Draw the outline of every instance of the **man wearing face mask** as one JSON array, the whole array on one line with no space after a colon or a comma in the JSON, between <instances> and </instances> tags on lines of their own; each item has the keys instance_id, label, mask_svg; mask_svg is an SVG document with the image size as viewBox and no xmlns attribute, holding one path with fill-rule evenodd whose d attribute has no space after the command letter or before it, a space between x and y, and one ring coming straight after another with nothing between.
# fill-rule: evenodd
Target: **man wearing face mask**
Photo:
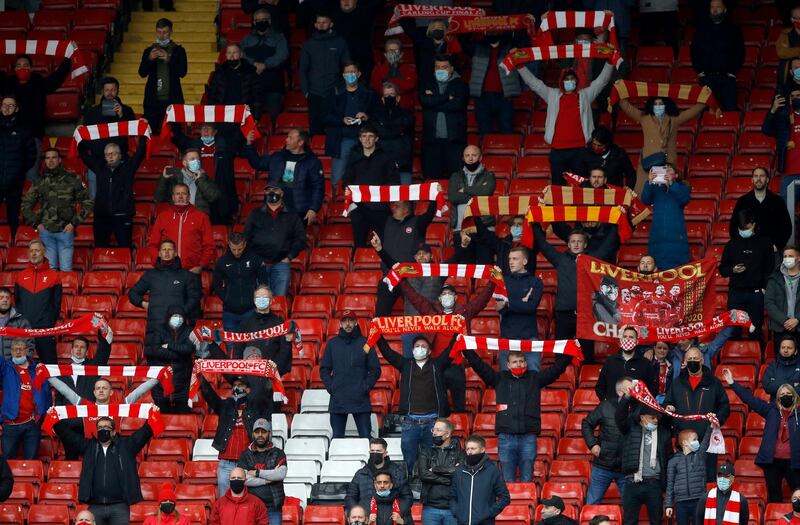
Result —
<instances>
[{"instance_id":1,"label":"man wearing face mask","mask_svg":"<svg viewBox=\"0 0 800 525\"><path fill-rule=\"evenodd\" d=\"M243 468L236 467L231 470L228 482L229 488L225 494L216 499L213 505L210 520L211 525L268 525L268 516L266 508L260 498L252 494L246 487L246 474Z\"/></svg>"},{"instance_id":2,"label":"man wearing face mask","mask_svg":"<svg viewBox=\"0 0 800 525\"><path fill-rule=\"evenodd\" d=\"M271 440L271 423L265 419L260 419L253 422L252 442L248 448L240 455L237 466L245 470L246 474L246 485L251 493L261 499L268 511L269 523L273 525L282 525L282 508L285 498L284 481L287 471L287 460L283 450L274 446Z\"/></svg>"},{"instance_id":3,"label":"man wearing face mask","mask_svg":"<svg viewBox=\"0 0 800 525\"><path fill-rule=\"evenodd\" d=\"M367 512L364 508L359 505L350 508L347 514L347 525L367 525Z\"/></svg>"},{"instance_id":4,"label":"man wearing face mask","mask_svg":"<svg viewBox=\"0 0 800 525\"><path fill-rule=\"evenodd\" d=\"M235 331L240 323L253 314L253 304L252 297L257 285L268 284L268 278L263 267L263 260L255 254L247 251L247 244L243 232L232 232L228 239L228 249L224 255L218 259L213 272L212 288L216 295L223 301L223 326L225 330Z\"/></svg>"},{"instance_id":5,"label":"man wearing face mask","mask_svg":"<svg viewBox=\"0 0 800 525\"><path fill-rule=\"evenodd\" d=\"M783 259L779 269L770 276L767 282L765 297L765 303L769 319L769 328L776 346L782 335L791 335L797 338L800 328L800 249L788 245L783 251Z\"/></svg>"},{"instance_id":6,"label":"man wearing face mask","mask_svg":"<svg viewBox=\"0 0 800 525\"><path fill-rule=\"evenodd\" d=\"M187 203L191 204L206 215L210 215L212 206L220 197L220 190L218 186L209 176L203 167L200 150L193 147L188 147L182 153L182 167L179 172L176 168L165 167L156 187L154 198L155 202L169 202L173 196L174 188L177 184L185 184L189 190ZM180 138L182 134L178 132L173 138L173 142L179 141L181 146L190 146L192 141L186 142ZM212 135L211 127L206 127L206 135Z\"/></svg>"},{"instance_id":7,"label":"man wearing face mask","mask_svg":"<svg viewBox=\"0 0 800 525\"><path fill-rule=\"evenodd\" d=\"M12 304L13 292L8 288L4 287L0 287L0 327L31 329L31 324ZM0 336L0 351L2 354L0 357L4 359L10 357L11 353L11 344L14 338L8 337ZM31 340L29 347L33 344Z\"/></svg>"},{"instance_id":8,"label":"man wearing face mask","mask_svg":"<svg viewBox=\"0 0 800 525\"><path fill-rule=\"evenodd\" d=\"M408 482L408 477L405 463L401 461L391 461L387 453L388 444L383 438L370 438L369 443L369 458L365 466L357 471L349 485L345 499L345 507L347 511L359 505L369 510L371 500L376 494L375 482L376 476L379 472L387 472L391 473L392 480L398 494L403 498L409 500L413 498Z\"/></svg>"},{"instance_id":9,"label":"man wearing face mask","mask_svg":"<svg viewBox=\"0 0 800 525\"><path fill-rule=\"evenodd\" d=\"M781 181L781 197L787 202L789 184L794 181L800 179L800 150L797 146L800 142L800 130L792 123L800 117L800 89L794 89L789 94L789 103L788 108L786 98L780 94L776 95L771 109L765 116L762 126L762 133L776 138L776 151L777 159L776 170L782 174ZM795 197L800 194L795 187Z\"/></svg>"},{"instance_id":10,"label":"man wearing face mask","mask_svg":"<svg viewBox=\"0 0 800 525\"><path fill-rule=\"evenodd\" d=\"M423 506L422 513L422 522L426 525L446 525L455 519L449 510L450 488L453 472L465 463L465 454L458 441L452 434L454 429L453 424L446 418L438 418L432 430L432 447L421 447L419 453L416 469L417 476L422 484L421 501Z\"/></svg>"},{"instance_id":11,"label":"man wearing face mask","mask_svg":"<svg viewBox=\"0 0 800 525\"><path fill-rule=\"evenodd\" d=\"M454 471L451 484L450 511L455 517L458 525L492 525L495 521L496 516L502 512L504 508L510 504L510 496L503 477L495 462L489 459L485 451L486 444L485 439L476 435L471 435L465 443L465 463Z\"/></svg>"},{"instance_id":12,"label":"man wearing face mask","mask_svg":"<svg viewBox=\"0 0 800 525\"><path fill-rule=\"evenodd\" d=\"M121 525L128 524L130 519L130 506L143 501L140 478L138 473L136 457L153 436L153 430L147 421L129 437L123 437L117 434L115 421L108 417L100 417L97 422L97 437L88 438L65 425L63 420L55 424L54 429L61 440L72 448L80 451L83 458L78 491L78 499L81 504L88 504L89 511L95 516L97 525Z\"/></svg>"},{"instance_id":13,"label":"man wearing face mask","mask_svg":"<svg viewBox=\"0 0 800 525\"><path fill-rule=\"evenodd\" d=\"M376 17L384 10L384 3L379 1L363 0L339 0L331 10L332 19L338 32L345 40L352 59L360 64L361 70L367 83L371 77L374 61L373 55L372 32Z\"/></svg>"},{"instance_id":14,"label":"man wearing face mask","mask_svg":"<svg viewBox=\"0 0 800 525\"><path fill-rule=\"evenodd\" d=\"M774 362L768 365L761 379L761 383L762 387L766 393L770 394L770 400L775 401L777 392L780 387L785 384L791 385L796 389L800 388L800 360L797 353L797 342L795 338L789 335L780 337L778 342L779 348Z\"/></svg>"},{"instance_id":15,"label":"man wearing face mask","mask_svg":"<svg viewBox=\"0 0 800 525\"><path fill-rule=\"evenodd\" d=\"M775 258L771 241L761 233L756 222L755 215L751 210L740 210L737 215L738 228L724 248L719 269L721 275L729 278L727 309L739 309L747 312L755 330L748 333L749 338L763 342L762 330L764 306L764 293L767 280L773 271Z\"/></svg>"},{"instance_id":16,"label":"man wearing face mask","mask_svg":"<svg viewBox=\"0 0 800 525\"><path fill-rule=\"evenodd\" d=\"M401 184L412 184L412 167L414 124L415 118L412 110L403 107L406 99L414 101L413 93L407 96L401 96L399 87L393 83L387 81L377 91L383 95L373 113L371 123L377 131L383 149L386 153L397 165Z\"/></svg>"},{"instance_id":17,"label":"man wearing face mask","mask_svg":"<svg viewBox=\"0 0 800 525\"><path fill-rule=\"evenodd\" d=\"M166 315L161 325L148 335L145 341L144 355L149 366L171 366L173 370L174 393L168 397L164 397L162 385L156 385L152 392L153 400L164 413L189 413L188 398L189 385L193 364L195 345L190 339L193 328L187 324L185 311L178 305L172 305L166 309Z\"/></svg>"},{"instance_id":18,"label":"man wearing face mask","mask_svg":"<svg viewBox=\"0 0 800 525\"><path fill-rule=\"evenodd\" d=\"M462 233L461 246L465 243L476 243L475 251L497 262L504 275L510 272L508 257L512 249L522 246L523 229L525 224L525 218L522 214L509 218L509 232L505 237L500 237L485 224L481 221L474 221L476 233L468 235L465 229ZM529 252L528 262L525 267L528 273L532 275L536 275L536 257L539 250L534 246Z\"/></svg>"},{"instance_id":19,"label":"man wearing face mask","mask_svg":"<svg viewBox=\"0 0 800 525\"><path fill-rule=\"evenodd\" d=\"M369 84L376 93L380 93L386 83L390 83L396 87L397 105L405 110L414 111L414 94L417 84L417 76L416 67L410 63L403 62L404 54L402 50L402 42L396 38L389 38L384 45L384 51L382 59L374 66Z\"/></svg>"},{"instance_id":20,"label":"man wearing face mask","mask_svg":"<svg viewBox=\"0 0 800 525\"><path fill-rule=\"evenodd\" d=\"M791 523L797 523L800 519L800 489L796 489L791 493L791 498L792 508L790 512L784 515L784 521Z\"/></svg>"},{"instance_id":21,"label":"man wearing face mask","mask_svg":"<svg viewBox=\"0 0 800 525\"><path fill-rule=\"evenodd\" d=\"M265 204L253 210L246 219L244 231L247 242L254 252L264 260L266 270L269 276L270 288L275 295L282 296L287 295L290 280L291 260L307 247L305 228L301 219L296 213L288 211L283 204L283 190L277 183L268 181L265 186Z\"/></svg>"},{"instance_id":22,"label":"man wearing face mask","mask_svg":"<svg viewBox=\"0 0 800 525\"><path fill-rule=\"evenodd\" d=\"M613 185L633 189L636 183L636 172L625 150L613 142L613 134L606 126L598 126L592 131L590 140L581 153L581 164L577 173L588 178L595 168L602 168L607 178L607 182Z\"/></svg>"},{"instance_id":23,"label":"man wearing face mask","mask_svg":"<svg viewBox=\"0 0 800 525\"><path fill-rule=\"evenodd\" d=\"M242 60L243 56L242 47L233 41L225 46L225 62L216 66L209 82L207 93L207 104L236 105L244 104L248 105L255 121L259 120L262 112L261 101L257 95L258 91L258 80L256 67L246 60ZM219 130L229 139L237 138L240 142L242 136L237 123L232 123Z\"/></svg>"},{"instance_id":24,"label":"man wearing face mask","mask_svg":"<svg viewBox=\"0 0 800 525\"><path fill-rule=\"evenodd\" d=\"M776 255L776 259L780 260L780 251L786 244L791 235L792 229L791 221L786 204L778 194L772 192L768 187L771 176L770 169L759 166L752 169L752 190L738 198L731 216L729 232L732 238L738 229L737 218L739 211L747 209L752 210L760 232L770 240Z\"/></svg>"},{"instance_id":25,"label":"man wearing face mask","mask_svg":"<svg viewBox=\"0 0 800 525\"><path fill-rule=\"evenodd\" d=\"M362 350L366 339L361 333L355 313L350 310L346 310L341 314L339 334L335 337L328 339L320 364L320 376L330 396L329 409L331 426L334 439L345 437L345 431L348 414L352 414L360 438L368 438L371 434L371 407L369 394L381 375L381 370L376 351L372 348L366 353Z\"/></svg>"},{"instance_id":26,"label":"man wearing face mask","mask_svg":"<svg viewBox=\"0 0 800 525\"><path fill-rule=\"evenodd\" d=\"M732 489L735 479L734 465L729 462L725 462L719 466L716 475L716 486L701 498L697 505L695 515L695 523L707 523L715 525L747 525L750 517L747 498L737 491Z\"/></svg>"},{"instance_id":27,"label":"man wearing face mask","mask_svg":"<svg viewBox=\"0 0 800 525\"><path fill-rule=\"evenodd\" d=\"M253 30L241 40L242 58L255 68L257 89L253 95L262 110L271 116L271 121L275 122L283 107L283 102L285 91L285 80L289 54L287 38L273 23L272 15L266 5L257 9L253 14Z\"/></svg>"},{"instance_id":28,"label":"man wearing face mask","mask_svg":"<svg viewBox=\"0 0 800 525\"><path fill-rule=\"evenodd\" d=\"M638 333L633 326L627 326L622 329L620 340L620 351L616 354L608 357L601 369L595 387L595 392L600 400L612 399L617 395L616 388L617 382L625 377L643 381L651 392L657 390L655 371L647 359L635 351L638 344Z\"/></svg>"},{"instance_id":29,"label":"man wearing face mask","mask_svg":"<svg viewBox=\"0 0 800 525\"><path fill-rule=\"evenodd\" d=\"M19 121L18 114L19 109L15 96L3 96L0 102L0 164L0 204L6 203L6 219L9 224L13 239L19 226L20 209L22 194L26 178L25 174L37 164L37 150L36 143L29 130Z\"/></svg>"},{"instance_id":30,"label":"man wearing face mask","mask_svg":"<svg viewBox=\"0 0 800 525\"><path fill-rule=\"evenodd\" d=\"M690 347L686 352L685 356L684 367L677 379L673 381L664 401L665 410L683 415L715 413L721 426L730 414L730 403L720 380L715 377L711 369L703 365L703 355L700 349L696 347ZM710 424L707 420L691 421L675 419L673 423L674 432L678 433L686 429L693 429L697 434L701 441L706 432L711 432ZM717 462L717 454L708 453L706 457L706 477L707 483L713 481Z\"/></svg>"},{"instance_id":31,"label":"man wearing face mask","mask_svg":"<svg viewBox=\"0 0 800 525\"><path fill-rule=\"evenodd\" d=\"M400 19L398 23L402 27L403 31L412 41L417 74L419 79L430 78L434 75L436 56L448 53L448 43L445 37L448 23L447 19L434 19L429 21L427 25L417 26L417 20L409 17Z\"/></svg>"},{"instance_id":32,"label":"man wearing face mask","mask_svg":"<svg viewBox=\"0 0 800 525\"><path fill-rule=\"evenodd\" d=\"M373 525L413 525L413 519L411 513L413 498L405 497L394 487L392 473L387 471L379 471L376 475L374 480L375 494L370 502L370 508L369 523Z\"/></svg>"},{"instance_id":33,"label":"man wearing face mask","mask_svg":"<svg viewBox=\"0 0 800 525\"><path fill-rule=\"evenodd\" d=\"M272 360L277 366L280 374L286 374L291 370L292 364L291 333L285 336L263 340L252 341L246 345L242 344L234 346L233 359L247 358L253 350L261 354L257 357ZM245 333L259 331L279 325L284 322L284 318L272 312L271 307L273 303L273 292L267 285L259 285L253 295L255 314L240 323L237 331Z\"/></svg>"},{"instance_id":34,"label":"man wearing face mask","mask_svg":"<svg viewBox=\"0 0 800 525\"><path fill-rule=\"evenodd\" d=\"M184 104L184 98L181 83L181 78L185 77L188 71L187 56L185 49L171 39L173 23L168 19L160 17L155 24L155 42L144 50L142 56L138 71L139 77L147 79L145 89L143 104L145 118L149 121L154 134L159 134L167 107L171 104Z\"/></svg>"},{"instance_id":35,"label":"man wearing face mask","mask_svg":"<svg viewBox=\"0 0 800 525\"><path fill-rule=\"evenodd\" d=\"M463 217L468 204L473 197L493 195L496 187L496 178L494 173L486 168L482 162L481 149L474 145L469 145L462 151L463 167L450 175L448 187L448 200L451 204L450 221L450 227L453 233L453 245L460 243ZM493 216L473 217L475 221L482 221L486 224L493 226L495 222Z\"/></svg>"},{"instance_id":36,"label":"man wearing face mask","mask_svg":"<svg viewBox=\"0 0 800 525\"><path fill-rule=\"evenodd\" d=\"M775 43L775 48L776 54L780 60L778 67L778 79L779 83L794 75L794 71L790 66L793 59L800 58L800 6L796 6L791 9L791 27L782 30Z\"/></svg>"}]
</instances>

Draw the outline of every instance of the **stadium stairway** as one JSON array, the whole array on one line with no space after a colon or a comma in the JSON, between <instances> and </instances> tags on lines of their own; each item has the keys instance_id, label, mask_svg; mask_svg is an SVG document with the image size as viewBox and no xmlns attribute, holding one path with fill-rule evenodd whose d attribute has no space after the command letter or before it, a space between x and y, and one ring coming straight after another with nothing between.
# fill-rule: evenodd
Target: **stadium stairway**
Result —
<instances>
[{"instance_id":1,"label":"stadium stairway","mask_svg":"<svg viewBox=\"0 0 800 525\"><path fill-rule=\"evenodd\" d=\"M216 28L214 21L218 8L218 0L175 0L176 12L146 11L138 10L131 13L131 21L123 39L123 44L115 54L110 74L118 79L121 85L120 96L125 103L131 106L137 114L141 114L146 79L139 78L138 69L143 50L155 40L155 23L159 18L166 17L173 22L173 40L186 49L188 61L188 75L182 79L183 92L187 104L199 104L204 93L206 84L216 62L218 54L216 43Z\"/></svg>"}]
</instances>

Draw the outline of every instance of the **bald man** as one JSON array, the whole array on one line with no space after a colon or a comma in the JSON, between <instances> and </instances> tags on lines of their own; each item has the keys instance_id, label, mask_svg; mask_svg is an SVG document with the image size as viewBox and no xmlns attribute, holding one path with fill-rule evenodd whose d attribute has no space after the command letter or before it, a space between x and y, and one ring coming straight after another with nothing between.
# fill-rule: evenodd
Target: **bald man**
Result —
<instances>
[{"instance_id":1,"label":"bald man","mask_svg":"<svg viewBox=\"0 0 800 525\"><path fill-rule=\"evenodd\" d=\"M347 517L347 523L350 525L356 525L363 524L367 523L367 513L364 507L360 505L354 505L350 510Z\"/></svg>"},{"instance_id":2,"label":"bald man","mask_svg":"<svg viewBox=\"0 0 800 525\"><path fill-rule=\"evenodd\" d=\"M76 525L95 525L95 517L91 512L87 510L83 510L76 515L75 522Z\"/></svg>"},{"instance_id":3,"label":"bald man","mask_svg":"<svg viewBox=\"0 0 800 525\"><path fill-rule=\"evenodd\" d=\"M236 467L231 470L229 477L230 487L225 494L217 499L212 507L212 513L210 521L210 525L268 525L267 509L262 500L248 491L245 485L246 473L243 468Z\"/></svg>"},{"instance_id":4,"label":"bald man","mask_svg":"<svg viewBox=\"0 0 800 525\"><path fill-rule=\"evenodd\" d=\"M495 174L483 166L481 150L476 146L470 145L463 150L463 165L462 169L451 174L448 189L448 199L451 204L450 225L454 235L454 245L461 245L461 224L465 209L471 198L475 196L490 196L494 193L496 184ZM492 217L482 217L485 223L492 221Z\"/></svg>"}]
</instances>

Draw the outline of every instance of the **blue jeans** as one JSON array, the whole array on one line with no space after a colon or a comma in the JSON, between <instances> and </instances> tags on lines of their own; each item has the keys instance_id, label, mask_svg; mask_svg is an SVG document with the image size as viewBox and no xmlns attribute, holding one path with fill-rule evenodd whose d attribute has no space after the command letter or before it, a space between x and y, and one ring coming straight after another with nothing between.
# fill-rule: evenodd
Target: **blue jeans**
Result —
<instances>
[{"instance_id":1,"label":"blue jeans","mask_svg":"<svg viewBox=\"0 0 800 525\"><path fill-rule=\"evenodd\" d=\"M528 370L537 372L540 370L542 357L541 353L535 352L525 354ZM504 371L508 369L507 362L508 351L499 351L499 367L500 371Z\"/></svg>"},{"instance_id":2,"label":"blue jeans","mask_svg":"<svg viewBox=\"0 0 800 525\"><path fill-rule=\"evenodd\" d=\"M86 176L87 184L90 195L90 197L94 200L96 196L97 189L97 185L96 174L91 170L87 168Z\"/></svg>"},{"instance_id":3,"label":"blue jeans","mask_svg":"<svg viewBox=\"0 0 800 525\"><path fill-rule=\"evenodd\" d=\"M254 310L251 310L242 314L237 314L223 310L223 315L222 317L224 330L229 331L236 331L239 324L245 320L249 318L254 314Z\"/></svg>"},{"instance_id":4,"label":"blue jeans","mask_svg":"<svg viewBox=\"0 0 800 525\"><path fill-rule=\"evenodd\" d=\"M291 271L290 263L282 262L278 262L270 265L266 264L265 266L269 281L269 286L274 296L283 296L287 295Z\"/></svg>"},{"instance_id":5,"label":"blue jeans","mask_svg":"<svg viewBox=\"0 0 800 525\"><path fill-rule=\"evenodd\" d=\"M594 504L601 504L602 500L612 481L617 483L621 496L624 492L625 481L624 476L621 472L616 472L592 464L590 484L587 491L586 502L587 505Z\"/></svg>"},{"instance_id":6,"label":"blue jeans","mask_svg":"<svg viewBox=\"0 0 800 525\"><path fill-rule=\"evenodd\" d=\"M65 271L72 271L72 263L74 248L74 232L57 232L55 233L45 230L40 233L40 238L45 246L45 254L51 268L55 270Z\"/></svg>"},{"instance_id":7,"label":"blue jeans","mask_svg":"<svg viewBox=\"0 0 800 525\"><path fill-rule=\"evenodd\" d=\"M533 467L537 453L537 436L534 434L518 434L498 433L498 454L504 477L506 481L512 481L529 482L533 480ZM517 477L517 469L519 469L519 477Z\"/></svg>"},{"instance_id":8,"label":"blue jeans","mask_svg":"<svg viewBox=\"0 0 800 525\"><path fill-rule=\"evenodd\" d=\"M675 503L675 516L677 525L700 525L696 523L696 512L695 512L699 499L691 499L693 500L680 501Z\"/></svg>"},{"instance_id":9,"label":"blue jeans","mask_svg":"<svg viewBox=\"0 0 800 525\"><path fill-rule=\"evenodd\" d=\"M457 523L454 515L447 509L441 509L429 506L424 506L422 512L422 522L425 525L456 525Z\"/></svg>"},{"instance_id":10,"label":"blue jeans","mask_svg":"<svg viewBox=\"0 0 800 525\"><path fill-rule=\"evenodd\" d=\"M790 183L796 180L800 180L800 174L783 174L781 178L781 184L780 193L782 198L788 203L788 188ZM797 202L800 197L800 186L795 186L795 205L797 205Z\"/></svg>"},{"instance_id":11,"label":"blue jeans","mask_svg":"<svg viewBox=\"0 0 800 525\"><path fill-rule=\"evenodd\" d=\"M432 447L432 431L437 415L435 414L428 414L421 416L405 416L402 423L401 444L401 448L409 473L413 473L419 447Z\"/></svg>"},{"instance_id":12,"label":"blue jeans","mask_svg":"<svg viewBox=\"0 0 800 525\"><path fill-rule=\"evenodd\" d=\"M222 497L226 493L230 486L230 482L229 478L231 471L237 466L237 462L229 460L220 459L218 463L217 475L218 479L218 497Z\"/></svg>"},{"instance_id":13,"label":"blue jeans","mask_svg":"<svg viewBox=\"0 0 800 525\"><path fill-rule=\"evenodd\" d=\"M273 511L268 509L268 523L271 525L282 525L282 510Z\"/></svg>"},{"instance_id":14,"label":"blue jeans","mask_svg":"<svg viewBox=\"0 0 800 525\"><path fill-rule=\"evenodd\" d=\"M332 160L331 175L331 181L333 194L335 195L336 193L338 182L343 178L350 153L353 147L360 143L357 138L342 138L338 158L334 157Z\"/></svg>"},{"instance_id":15,"label":"blue jeans","mask_svg":"<svg viewBox=\"0 0 800 525\"><path fill-rule=\"evenodd\" d=\"M20 445L22 445L23 451L23 459L33 459L37 458L40 436L40 427L32 420L18 425L8 424L3 424L2 444L3 454L6 459L13 459L17 457L17 453Z\"/></svg>"},{"instance_id":16,"label":"blue jeans","mask_svg":"<svg viewBox=\"0 0 800 525\"><path fill-rule=\"evenodd\" d=\"M371 412L362 412L360 413L353 413L353 417L359 434L359 438L371 438ZM330 421L332 429L332 438L345 438L345 433L348 414L334 413L330 413Z\"/></svg>"}]
</instances>

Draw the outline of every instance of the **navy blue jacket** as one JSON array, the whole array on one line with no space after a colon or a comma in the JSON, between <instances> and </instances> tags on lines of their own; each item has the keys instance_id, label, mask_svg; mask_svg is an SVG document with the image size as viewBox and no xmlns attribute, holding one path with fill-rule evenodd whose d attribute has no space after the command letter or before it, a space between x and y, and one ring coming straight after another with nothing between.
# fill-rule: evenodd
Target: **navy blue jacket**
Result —
<instances>
[{"instance_id":1,"label":"navy blue jacket","mask_svg":"<svg viewBox=\"0 0 800 525\"><path fill-rule=\"evenodd\" d=\"M518 339L525 340L538 339L538 329L536 317L536 313L543 291L543 282L537 277L525 271L518 273L505 273L504 278L509 300L501 311L501 337L508 339ZM527 301L523 300L528 295Z\"/></svg>"},{"instance_id":2,"label":"navy blue jacket","mask_svg":"<svg viewBox=\"0 0 800 525\"><path fill-rule=\"evenodd\" d=\"M3 421L10 420L12 421L18 417L20 396L22 386L20 376L16 366L11 359L2 359L0 362L0 378L2 382L3 395L1 415ZM35 405L34 416L37 419L43 415L51 405L50 385L45 381L41 389L36 389L31 385ZM37 363L28 357L28 372L32 383L34 379Z\"/></svg>"},{"instance_id":3,"label":"navy blue jacket","mask_svg":"<svg viewBox=\"0 0 800 525\"><path fill-rule=\"evenodd\" d=\"M678 180L669 186L646 183L641 195L641 199L644 204L653 205L653 214L648 243L648 253L654 257L658 268L662 271L686 264L690 261L690 253L683 208L690 202L690 188L684 183Z\"/></svg>"},{"instance_id":4,"label":"navy blue jacket","mask_svg":"<svg viewBox=\"0 0 800 525\"><path fill-rule=\"evenodd\" d=\"M775 361L768 365L761 379L761 384L766 393L770 394L772 400L776 398L777 391L782 384L790 384L796 389L800 387L800 357L796 354L788 358L785 358L778 354Z\"/></svg>"},{"instance_id":5,"label":"navy blue jacket","mask_svg":"<svg viewBox=\"0 0 800 525\"><path fill-rule=\"evenodd\" d=\"M465 464L454 471L451 483L450 509L459 525L491 525L495 523L495 518L510 502L510 496L502 474L495 463L485 456L478 464L472 467Z\"/></svg>"},{"instance_id":6,"label":"navy blue jacket","mask_svg":"<svg viewBox=\"0 0 800 525\"><path fill-rule=\"evenodd\" d=\"M301 158L296 161L293 175L292 198L293 210L303 217L308 210L320 211L324 196L324 178L322 166L318 158L307 145ZM288 186L282 181L287 161L292 154L284 148L270 155L259 156L253 147L249 146L244 150L249 163L255 170L267 170L269 182L279 183L286 193Z\"/></svg>"},{"instance_id":7,"label":"navy blue jacket","mask_svg":"<svg viewBox=\"0 0 800 525\"><path fill-rule=\"evenodd\" d=\"M762 441L755 459L755 463L760 465L773 463L776 442L781 424L781 415L779 407L774 403L769 403L754 396L752 392L734 381L732 388L738 397L748 405L750 409L759 414L765 421L765 426L762 435ZM790 464L792 469L800 469L800 419L795 408L788 417L788 424L790 448Z\"/></svg>"},{"instance_id":8,"label":"navy blue jacket","mask_svg":"<svg viewBox=\"0 0 800 525\"><path fill-rule=\"evenodd\" d=\"M338 336L328 341L320 365L320 375L326 389L330 393L329 412L339 414L371 412L369 393L381 375L381 368L375 351L372 347L367 354L363 350L363 346L367 339L361 334L360 328L357 324L350 334L340 329Z\"/></svg>"},{"instance_id":9,"label":"navy blue jacket","mask_svg":"<svg viewBox=\"0 0 800 525\"><path fill-rule=\"evenodd\" d=\"M344 88L338 88L326 98L325 106L327 110L323 120L326 130L325 154L335 158L339 158L341 141L346 134L346 130L351 130L358 138L358 125L346 126L343 121L344 117L354 117L359 112L365 112L369 117L377 108L378 100L374 91L365 83L360 83L355 92L349 92ZM353 95L355 111L347 111L348 95Z\"/></svg>"},{"instance_id":10,"label":"navy blue jacket","mask_svg":"<svg viewBox=\"0 0 800 525\"><path fill-rule=\"evenodd\" d=\"M784 168L786 146L791 136L791 125L789 117L789 110L782 108L775 112L767 111L762 126L762 134L776 138L776 144L777 159L776 170L782 173ZM788 94L785 95L788 99Z\"/></svg>"}]
</instances>

